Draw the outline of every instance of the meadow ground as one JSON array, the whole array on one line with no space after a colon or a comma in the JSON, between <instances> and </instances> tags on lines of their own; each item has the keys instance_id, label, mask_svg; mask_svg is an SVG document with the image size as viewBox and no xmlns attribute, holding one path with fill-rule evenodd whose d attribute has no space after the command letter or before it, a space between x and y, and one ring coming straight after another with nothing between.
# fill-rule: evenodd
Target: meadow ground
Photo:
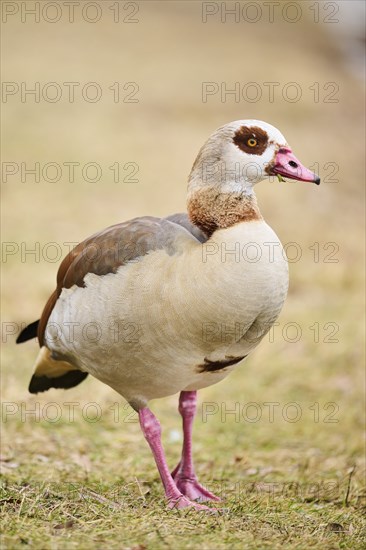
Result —
<instances>
[{"instance_id":1,"label":"meadow ground","mask_svg":"<svg viewBox=\"0 0 366 550\"><path fill-rule=\"evenodd\" d=\"M20 168L3 183L2 239L5 243L2 280L2 548L83 549L96 548L135 549L328 549L365 547L364 382L363 334L364 330L363 255L364 141L362 84L350 70L339 47L343 12L330 32L321 10L318 24L304 1L301 20L291 25L280 15L270 24L264 15L257 23L222 21L216 16L202 23L201 2L139 2L138 24L114 24L104 2L99 2L104 11L100 21L91 25L77 16L73 24L61 19L57 24L22 22L16 16L3 26L3 70L6 81L30 85L57 82L65 92L64 82L99 82L104 97L92 104L76 94L75 100L39 101L14 93L3 106L3 127L7 137L2 159ZM78 241L105 226L140 215L164 215L185 209L186 178L198 149L215 127L238 118L261 118L280 128L302 162L319 170L323 180L319 187L300 183L263 182L256 187L262 213L286 246L291 257L289 297L275 328L256 351L224 382L200 392L194 435L194 453L200 481L223 497L222 512L214 516L166 509L156 468L133 413L116 393L90 377L77 388L32 396L26 391L38 345L34 342L15 347L14 338L21 324L35 320L54 285L57 263L53 261L55 251L66 255L69 243ZM177 395L151 404L161 422L168 461L173 468L180 454L181 439ZM21 164L57 162L63 169L62 177L54 183L22 173ZM87 182L79 168L72 183L65 172L64 162L97 163L104 173L98 182ZM110 86L138 83L137 103L115 102ZM128 173L127 162L138 164L137 182L114 182L111 167L116 161ZM281 92L291 82L297 83L302 95L296 103ZM263 95L255 101L249 101L247 83L256 83ZM239 81L241 97L220 95L224 85L231 89ZM202 83L214 83L215 94L202 99ZM264 83L276 83L273 102Z\"/></svg>"}]
</instances>

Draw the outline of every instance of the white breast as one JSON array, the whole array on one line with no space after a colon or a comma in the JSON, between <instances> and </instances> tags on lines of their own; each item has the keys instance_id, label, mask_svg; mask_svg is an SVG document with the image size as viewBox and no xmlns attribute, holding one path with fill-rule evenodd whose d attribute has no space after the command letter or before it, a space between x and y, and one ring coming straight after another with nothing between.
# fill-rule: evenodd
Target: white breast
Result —
<instances>
[{"instance_id":1,"label":"white breast","mask_svg":"<svg viewBox=\"0 0 366 550\"><path fill-rule=\"evenodd\" d=\"M216 383L228 374L233 366L213 372L200 372L199 366L207 359L211 361L223 360L226 356L243 357L255 347L276 319L281 309L287 292L288 282L287 262L278 238L263 220L238 224L228 229L217 231L206 244L194 243L179 254L170 256L164 251L155 251L119 269L117 273L100 276L89 274L85 277L86 288L74 287L63 291L49 319L46 339L49 349L71 359L82 368L111 386L133 404L144 405L149 399L170 395L182 390L197 389Z\"/></svg>"}]
</instances>

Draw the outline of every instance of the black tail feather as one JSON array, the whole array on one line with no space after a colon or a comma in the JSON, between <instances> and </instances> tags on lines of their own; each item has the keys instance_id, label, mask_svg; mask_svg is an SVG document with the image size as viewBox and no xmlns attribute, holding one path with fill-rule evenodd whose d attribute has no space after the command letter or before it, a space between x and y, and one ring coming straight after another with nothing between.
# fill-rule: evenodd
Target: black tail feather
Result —
<instances>
[{"instance_id":1,"label":"black tail feather","mask_svg":"<svg viewBox=\"0 0 366 550\"><path fill-rule=\"evenodd\" d=\"M28 388L30 393L34 394L45 391L51 388L61 389L68 389L72 387L76 386L82 382L88 375L88 373L77 370L74 370L67 372L63 375L55 378L50 378L46 376L39 376L33 375Z\"/></svg>"},{"instance_id":2,"label":"black tail feather","mask_svg":"<svg viewBox=\"0 0 366 550\"><path fill-rule=\"evenodd\" d=\"M34 322L25 327L18 336L16 340L16 344L22 343L31 339L37 337L38 326L40 321L38 320Z\"/></svg>"}]
</instances>

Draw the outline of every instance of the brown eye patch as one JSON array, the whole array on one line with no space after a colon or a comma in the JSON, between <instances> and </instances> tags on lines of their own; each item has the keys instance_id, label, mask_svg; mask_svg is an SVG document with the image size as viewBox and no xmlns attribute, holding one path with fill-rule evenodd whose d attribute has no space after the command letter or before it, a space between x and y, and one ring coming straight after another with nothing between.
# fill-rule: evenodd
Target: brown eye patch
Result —
<instances>
[{"instance_id":1,"label":"brown eye patch","mask_svg":"<svg viewBox=\"0 0 366 550\"><path fill-rule=\"evenodd\" d=\"M262 129L258 127L254 126L250 127L243 126L237 130L234 136L233 141L241 150L248 154L260 155L266 150L268 142L268 134Z\"/></svg>"}]
</instances>

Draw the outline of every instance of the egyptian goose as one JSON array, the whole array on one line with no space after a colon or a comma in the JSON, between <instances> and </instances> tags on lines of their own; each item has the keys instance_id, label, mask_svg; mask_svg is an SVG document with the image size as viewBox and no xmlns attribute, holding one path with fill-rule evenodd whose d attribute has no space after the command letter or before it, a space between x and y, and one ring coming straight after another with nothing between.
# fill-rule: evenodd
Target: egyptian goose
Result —
<instances>
[{"instance_id":1,"label":"egyptian goose","mask_svg":"<svg viewBox=\"0 0 366 550\"><path fill-rule=\"evenodd\" d=\"M197 390L221 381L256 347L278 317L286 296L288 285L288 267L279 239L261 216L253 190L254 184L273 175L320 184L319 177L304 167L294 155L282 134L273 126L258 120L240 120L225 125L214 132L199 152L189 177L188 194L188 214L176 214L166 218L142 217L112 226L90 237L78 245L62 262L57 274L57 287L46 304L40 319L24 329L17 339L19 343L38 336L40 350L29 388L30 393L42 392L51 388L70 388L80 383L89 373L115 390L138 412L141 428L154 456L170 507L208 509L196 501L220 500L197 482L192 459L191 438ZM179 409L183 422L183 448L180 462L173 472L169 471L162 446L160 424L147 405L150 400L171 395L180 392ZM221 328L236 327L223 336Z\"/></svg>"}]
</instances>

